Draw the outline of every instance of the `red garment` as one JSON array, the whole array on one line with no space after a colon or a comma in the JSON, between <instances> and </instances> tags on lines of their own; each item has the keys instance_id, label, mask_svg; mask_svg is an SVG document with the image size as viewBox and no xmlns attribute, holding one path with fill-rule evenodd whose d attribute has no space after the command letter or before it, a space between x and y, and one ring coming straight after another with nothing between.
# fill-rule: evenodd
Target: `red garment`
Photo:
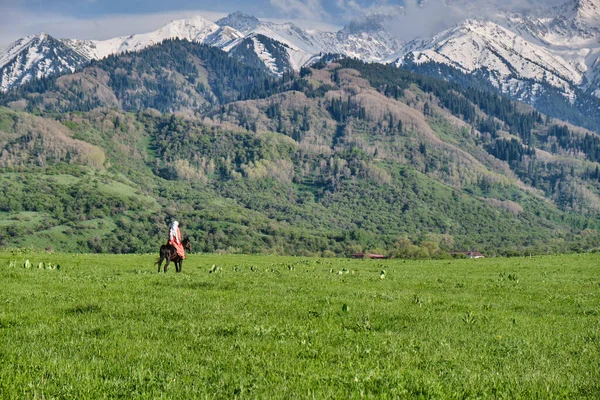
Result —
<instances>
[{"instance_id":1,"label":"red garment","mask_svg":"<svg viewBox=\"0 0 600 400\"><path fill-rule=\"evenodd\" d=\"M171 245L176 248L177 253L180 257L185 258L185 253L184 248L181 242L181 233L179 227L177 227L177 231L175 232L170 232L168 244Z\"/></svg>"}]
</instances>

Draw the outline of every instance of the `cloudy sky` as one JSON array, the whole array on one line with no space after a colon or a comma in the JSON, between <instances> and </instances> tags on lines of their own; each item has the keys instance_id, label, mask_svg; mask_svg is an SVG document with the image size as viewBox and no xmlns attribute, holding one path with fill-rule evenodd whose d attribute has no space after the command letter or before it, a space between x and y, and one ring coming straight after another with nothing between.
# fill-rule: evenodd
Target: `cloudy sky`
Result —
<instances>
[{"instance_id":1,"label":"cloudy sky","mask_svg":"<svg viewBox=\"0 0 600 400\"><path fill-rule=\"evenodd\" d=\"M351 18L371 9L399 5L413 5L418 0L255 0L251 1L235 0L80 0L0 0L0 46L6 45L21 37L43 31L60 38L102 39L150 31L174 19L178 19L200 14L211 20L215 20L231 12L240 11L265 19L293 21L301 26L335 30L347 23ZM429 4L423 9L413 8L416 17L411 20L422 29L436 28L453 23L456 18L464 17L464 7L458 7L454 13L448 13L441 4L442 0L426 0ZM446 0L456 2L469 3L472 11L484 13L495 7L538 8L564 2L568 0Z\"/></svg>"}]
</instances>

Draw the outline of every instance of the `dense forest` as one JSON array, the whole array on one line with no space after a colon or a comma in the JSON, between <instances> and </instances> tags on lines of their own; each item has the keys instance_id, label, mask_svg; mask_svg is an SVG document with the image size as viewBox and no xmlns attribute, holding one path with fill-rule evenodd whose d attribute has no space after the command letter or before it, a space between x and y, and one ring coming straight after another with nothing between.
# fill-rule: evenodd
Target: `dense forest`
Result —
<instances>
[{"instance_id":1,"label":"dense forest","mask_svg":"<svg viewBox=\"0 0 600 400\"><path fill-rule=\"evenodd\" d=\"M35 80L0 96L0 103L5 105L26 98L25 110L36 113L44 112L89 111L98 107L114 107L129 111L151 108L164 112L171 112L183 109L203 109L213 104L223 104L233 101L260 97L271 93L273 86L279 86L280 82L267 71L265 67L257 64L248 65L214 47L173 39L137 52L109 56L101 60L94 60L82 70L76 73Z\"/></svg>"},{"instance_id":2,"label":"dense forest","mask_svg":"<svg viewBox=\"0 0 600 400\"><path fill-rule=\"evenodd\" d=\"M597 112L600 107L600 99L589 93L576 89L573 97L568 97L561 91L547 83L530 80L519 86L519 90L509 95L514 100L529 99L529 103L540 112L555 118L570 122L575 125L596 131L600 131L600 117ZM416 63L412 59L406 58L402 68L412 72L438 78L442 78L447 81L455 83L464 89L474 88L491 93L498 94L498 88L490 83L490 71L483 69L477 70L472 73L467 74L451 66L434 62Z\"/></svg>"},{"instance_id":3,"label":"dense forest","mask_svg":"<svg viewBox=\"0 0 600 400\"><path fill-rule=\"evenodd\" d=\"M213 48L174 39L140 52L108 57L74 74L36 81L0 96L0 156L0 246L46 248L65 251L118 252L154 252L164 240L171 220L181 221L183 233L192 236L195 251L294 254L342 256L365 250L402 257L440 257L452 251L478 250L490 255L505 255L594 250L600 248L600 135L568 124L482 88L438 79L389 66L344 59L325 62L279 77Z\"/></svg>"}]
</instances>

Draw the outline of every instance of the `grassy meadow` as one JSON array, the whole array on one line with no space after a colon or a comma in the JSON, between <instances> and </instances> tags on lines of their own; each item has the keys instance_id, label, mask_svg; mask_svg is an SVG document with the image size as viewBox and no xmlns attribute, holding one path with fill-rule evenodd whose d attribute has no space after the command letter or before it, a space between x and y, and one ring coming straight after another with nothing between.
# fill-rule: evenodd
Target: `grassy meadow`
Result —
<instances>
[{"instance_id":1,"label":"grassy meadow","mask_svg":"<svg viewBox=\"0 0 600 400\"><path fill-rule=\"evenodd\" d=\"M591 398L600 398L600 254L501 259L428 261L319 259L269 256L190 255L179 275L172 265L167 274L156 273L155 255L92 255L0 253L0 398L79 398L363 398ZM28 259L32 268L23 267Z\"/></svg>"}]
</instances>

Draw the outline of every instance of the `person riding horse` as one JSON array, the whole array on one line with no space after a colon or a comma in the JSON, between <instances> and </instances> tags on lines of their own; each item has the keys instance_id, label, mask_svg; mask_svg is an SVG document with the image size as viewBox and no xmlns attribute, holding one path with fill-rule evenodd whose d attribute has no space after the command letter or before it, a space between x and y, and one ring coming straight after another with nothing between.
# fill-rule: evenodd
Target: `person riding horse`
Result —
<instances>
[{"instance_id":1,"label":"person riding horse","mask_svg":"<svg viewBox=\"0 0 600 400\"><path fill-rule=\"evenodd\" d=\"M192 248L191 242L188 237L181 240L181 234L178 221L174 221L169 232L169 239L166 245L162 245L159 252L160 256L158 261L156 263L158 266L158 272L160 272L162 261L166 260L164 267L164 272L167 272L168 265L171 261L175 263L176 268L176 272L182 272L182 260L186 258L184 248L191 252Z\"/></svg>"},{"instance_id":2,"label":"person riding horse","mask_svg":"<svg viewBox=\"0 0 600 400\"><path fill-rule=\"evenodd\" d=\"M173 246L177 250L177 254L183 259L186 259L184 248L181 241L181 232L179 226L179 221L174 221L170 229L169 234L169 238L167 244Z\"/></svg>"}]
</instances>

